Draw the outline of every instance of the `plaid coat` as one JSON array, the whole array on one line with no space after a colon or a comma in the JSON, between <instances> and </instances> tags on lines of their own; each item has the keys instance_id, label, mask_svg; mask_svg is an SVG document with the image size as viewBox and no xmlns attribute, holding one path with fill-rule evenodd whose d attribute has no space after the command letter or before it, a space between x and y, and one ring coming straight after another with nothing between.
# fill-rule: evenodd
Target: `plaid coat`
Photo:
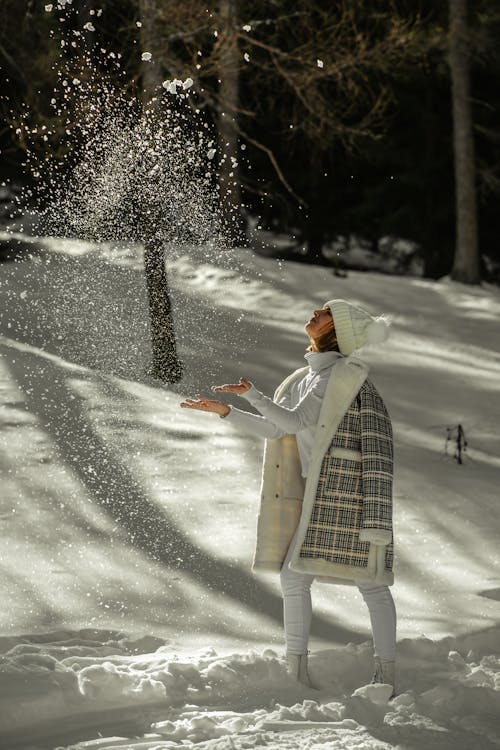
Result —
<instances>
[{"instance_id":1,"label":"plaid coat","mask_svg":"<svg viewBox=\"0 0 500 750\"><path fill-rule=\"evenodd\" d=\"M289 567L298 571L314 574L317 580L334 583L352 584L358 580L391 585L394 581L392 569L393 555L392 514L393 445L391 421L383 401L375 387L367 377L368 366L352 354L335 365L324 396L315 436L307 480L302 477L295 435L289 435L273 440L266 440L264 455L256 550L253 565L254 570L280 570L293 535L298 525L298 532ZM278 388L274 396L276 402L295 379L304 375L308 368L301 368L289 376Z\"/></svg>"}]
</instances>

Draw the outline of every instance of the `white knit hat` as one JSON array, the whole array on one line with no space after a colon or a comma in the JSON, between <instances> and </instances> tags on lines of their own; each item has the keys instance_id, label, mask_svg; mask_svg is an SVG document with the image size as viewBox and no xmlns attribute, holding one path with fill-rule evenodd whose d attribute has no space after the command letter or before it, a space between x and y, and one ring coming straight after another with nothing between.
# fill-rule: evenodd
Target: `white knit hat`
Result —
<instances>
[{"instance_id":1,"label":"white knit hat","mask_svg":"<svg viewBox=\"0 0 500 750\"><path fill-rule=\"evenodd\" d=\"M388 338L390 322L387 317L382 315L375 318L366 311L342 299L337 299L324 303L331 309L340 353L347 356L357 349L367 344L381 343Z\"/></svg>"}]
</instances>

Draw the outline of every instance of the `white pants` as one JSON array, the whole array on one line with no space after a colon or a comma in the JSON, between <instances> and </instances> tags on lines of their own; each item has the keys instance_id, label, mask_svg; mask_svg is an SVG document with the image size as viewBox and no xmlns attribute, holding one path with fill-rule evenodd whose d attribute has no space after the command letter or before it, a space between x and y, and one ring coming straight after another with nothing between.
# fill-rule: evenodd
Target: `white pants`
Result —
<instances>
[{"instance_id":1,"label":"white pants","mask_svg":"<svg viewBox=\"0 0 500 750\"><path fill-rule=\"evenodd\" d=\"M315 576L294 571L289 568L289 562L295 539L295 534L281 570L280 577L284 603L284 623L287 654L305 654L307 650L312 617L311 594L310 588ZM389 586L360 582L355 583L369 609L374 645L374 654L384 660L394 660L396 648L396 612Z\"/></svg>"}]
</instances>

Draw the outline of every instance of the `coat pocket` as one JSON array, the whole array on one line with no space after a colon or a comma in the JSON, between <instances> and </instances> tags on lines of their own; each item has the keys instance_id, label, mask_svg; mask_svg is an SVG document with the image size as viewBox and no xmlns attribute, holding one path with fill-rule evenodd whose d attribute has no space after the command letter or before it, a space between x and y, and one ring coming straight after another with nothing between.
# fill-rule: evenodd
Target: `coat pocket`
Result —
<instances>
[{"instance_id":1,"label":"coat pocket","mask_svg":"<svg viewBox=\"0 0 500 750\"><path fill-rule=\"evenodd\" d=\"M329 450L329 456L336 458L349 460L356 461L361 461L361 452L359 451L346 448L339 447L335 447Z\"/></svg>"}]
</instances>

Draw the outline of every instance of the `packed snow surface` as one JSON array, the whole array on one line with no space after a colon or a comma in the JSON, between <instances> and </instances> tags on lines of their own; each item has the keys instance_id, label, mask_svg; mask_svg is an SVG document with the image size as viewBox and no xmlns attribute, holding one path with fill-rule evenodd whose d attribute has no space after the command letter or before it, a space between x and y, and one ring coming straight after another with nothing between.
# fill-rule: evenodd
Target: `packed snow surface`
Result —
<instances>
[{"instance_id":1,"label":"packed snow surface","mask_svg":"<svg viewBox=\"0 0 500 750\"><path fill-rule=\"evenodd\" d=\"M445 279L439 282L355 272L340 280L328 269L275 261L243 250L225 254L205 248L170 247L167 260L178 340L186 377L177 386L165 386L148 378L149 338L141 248L24 237L20 261L1 264L0 371L2 478L0 517L2 524L0 642L0 746L100 748L367 748L498 748L500 744L500 592L498 487L500 478L500 389L499 290L490 286L468 288ZM319 691L301 690L285 674L279 586L275 576L250 573L259 489L262 440L239 432L214 415L179 409L181 399L244 375L269 395L288 372L304 364L305 324L312 310L337 296L393 317L391 341L364 354L393 419L396 455L395 497L396 581L392 589L398 612L397 698L388 703L386 688L365 687L372 671L368 615L355 588L315 584L310 674ZM462 424L468 443L463 465L456 463L446 430ZM226 401L248 408L234 397Z\"/></svg>"}]
</instances>

